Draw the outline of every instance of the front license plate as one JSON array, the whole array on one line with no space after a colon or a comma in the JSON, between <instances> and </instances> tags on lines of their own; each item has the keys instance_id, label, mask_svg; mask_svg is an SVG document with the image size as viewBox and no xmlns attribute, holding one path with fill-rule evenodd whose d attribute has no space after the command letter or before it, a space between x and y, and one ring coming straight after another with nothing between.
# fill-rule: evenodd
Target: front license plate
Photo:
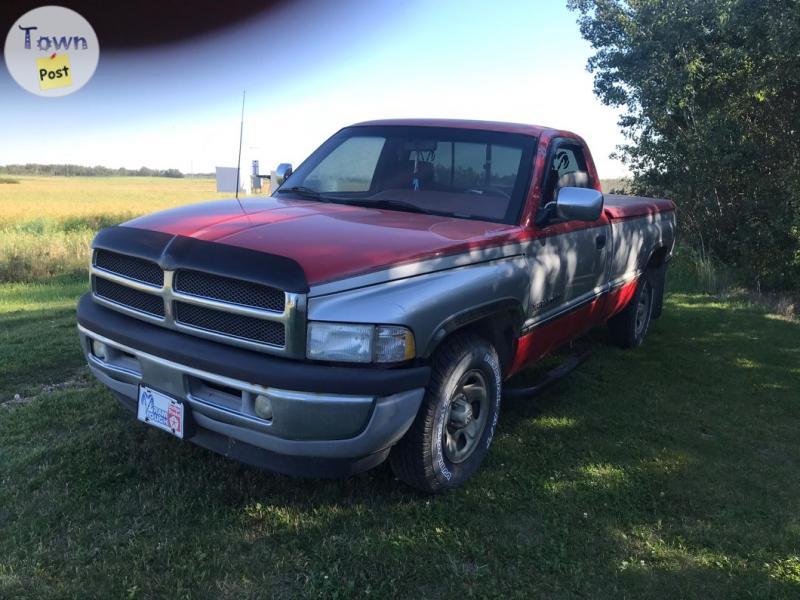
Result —
<instances>
[{"instance_id":1,"label":"front license plate","mask_svg":"<svg viewBox=\"0 0 800 600\"><path fill-rule=\"evenodd\" d=\"M182 403L166 395L145 386L139 386L138 413L138 419L172 434L181 439L184 437L184 407Z\"/></svg>"}]
</instances>

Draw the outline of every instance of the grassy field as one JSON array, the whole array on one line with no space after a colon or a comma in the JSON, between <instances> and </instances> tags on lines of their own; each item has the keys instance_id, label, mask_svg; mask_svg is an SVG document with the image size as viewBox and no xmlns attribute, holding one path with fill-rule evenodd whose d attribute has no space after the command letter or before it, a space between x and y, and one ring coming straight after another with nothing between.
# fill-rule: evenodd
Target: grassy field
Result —
<instances>
[{"instance_id":1,"label":"grassy field","mask_svg":"<svg viewBox=\"0 0 800 600\"><path fill-rule=\"evenodd\" d=\"M172 179L160 177L44 177L14 176L11 183L0 185L0 282L37 281L60 275L76 275L84 272L88 263L88 245L97 229L143 214L172 206L227 196L216 193L214 179Z\"/></svg>"},{"instance_id":2,"label":"grassy field","mask_svg":"<svg viewBox=\"0 0 800 600\"><path fill-rule=\"evenodd\" d=\"M398 484L387 467L344 481L300 481L239 465L140 424L87 375L76 341L73 304L87 286L85 279L62 275L42 282L0 283L0 598L82 597L374 597L723 598L797 598L800 588L800 325L750 306L674 289L642 349L624 352L608 345L603 330L590 336L594 354L579 370L534 401L505 402L494 446L483 468L464 489L436 498L423 497Z\"/></svg>"},{"instance_id":3,"label":"grassy field","mask_svg":"<svg viewBox=\"0 0 800 600\"><path fill-rule=\"evenodd\" d=\"M6 185L0 189L0 225L6 226L39 221L58 221L106 219L110 216L130 217L181 204L225 196L216 192L214 179L191 178L173 179L161 177L54 177L12 176L18 183Z\"/></svg>"}]
</instances>

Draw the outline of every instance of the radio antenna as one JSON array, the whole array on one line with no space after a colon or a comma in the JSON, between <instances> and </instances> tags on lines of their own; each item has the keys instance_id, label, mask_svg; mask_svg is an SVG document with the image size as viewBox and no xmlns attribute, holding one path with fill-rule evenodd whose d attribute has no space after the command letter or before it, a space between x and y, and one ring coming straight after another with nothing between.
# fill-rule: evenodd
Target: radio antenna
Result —
<instances>
[{"instance_id":1,"label":"radio antenna","mask_svg":"<svg viewBox=\"0 0 800 600\"><path fill-rule=\"evenodd\" d=\"M246 90L243 90L242 103L241 117L240 126L240 136L238 153L237 166L236 195L236 199L239 204L242 211L246 213L239 199L240 177L240 170L241 156L243 133L243 124L244 114L245 98Z\"/></svg>"}]
</instances>

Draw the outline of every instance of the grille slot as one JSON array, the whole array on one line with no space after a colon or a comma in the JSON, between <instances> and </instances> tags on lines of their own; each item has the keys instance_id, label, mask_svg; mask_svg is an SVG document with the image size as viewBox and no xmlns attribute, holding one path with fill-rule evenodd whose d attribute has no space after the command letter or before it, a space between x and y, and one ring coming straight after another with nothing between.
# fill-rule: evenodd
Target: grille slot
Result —
<instances>
[{"instance_id":1,"label":"grille slot","mask_svg":"<svg viewBox=\"0 0 800 600\"><path fill-rule=\"evenodd\" d=\"M104 250L96 250L94 261L95 266L118 275L122 276L159 287L163 286L164 278L163 272L157 264L150 261L138 258Z\"/></svg>"},{"instance_id":2,"label":"grille slot","mask_svg":"<svg viewBox=\"0 0 800 600\"><path fill-rule=\"evenodd\" d=\"M177 292L234 304L278 312L283 312L285 307L285 295L283 291L272 287L245 281L192 270L179 270L176 274L174 288Z\"/></svg>"},{"instance_id":3,"label":"grille slot","mask_svg":"<svg viewBox=\"0 0 800 600\"><path fill-rule=\"evenodd\" d=\"M282 347L285 346L285 331L283 323L220 311L182 302L174 302L175 320L180 324L259 343Z\"/></svg>"},{"instance_id":4,"label":"grille slot","mask_svg":"<svg viewBox=\"0 0 800 600\"><path fill-rule=\"evenodd\" d=\"M160 317L164 317L164 304L161 296L147 293L107 280L101 277L94 277L94 292L96 296L135 310Z\"/></svg>"}]
</instances>

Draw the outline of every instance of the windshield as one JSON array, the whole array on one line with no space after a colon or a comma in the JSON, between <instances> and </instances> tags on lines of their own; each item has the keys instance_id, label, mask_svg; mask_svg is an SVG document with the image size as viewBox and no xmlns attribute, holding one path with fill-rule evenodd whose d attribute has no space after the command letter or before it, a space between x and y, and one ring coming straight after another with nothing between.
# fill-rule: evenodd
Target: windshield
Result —
<instances>
[{"instance_id":1,"label":"windshield","mask_svg":"<svg viewBox=\"0 0 800 600\"><path fill-rule=\"evenodd\" d=\"M362 126L344 129L327 141L292 174L276 193L289 196L295 194L306 199L316 199L411 212L422 212L471 219L517 224L529 180L536 139L529 136L501 132L450 128L393 126Z\"/></svg>"}]
</instances>

